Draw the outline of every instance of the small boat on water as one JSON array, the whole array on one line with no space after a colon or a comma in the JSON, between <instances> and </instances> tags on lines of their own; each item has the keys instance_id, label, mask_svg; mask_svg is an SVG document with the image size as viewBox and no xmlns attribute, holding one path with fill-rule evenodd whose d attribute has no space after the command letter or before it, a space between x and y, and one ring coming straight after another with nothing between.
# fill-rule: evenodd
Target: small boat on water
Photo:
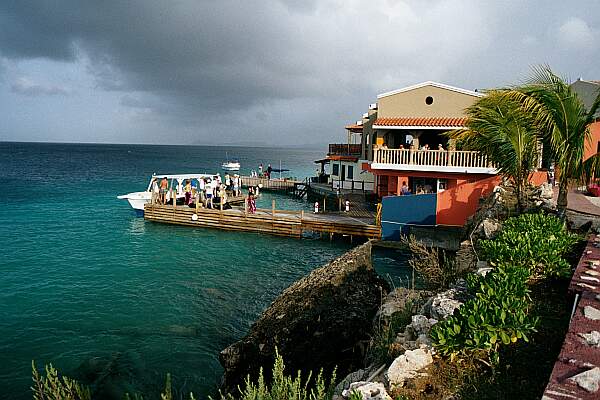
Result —
<instances>
[{"instance_id":1,"label":"small boat on water","mask_svg":"<svg viewBox=\"0 0 600 400\"><path fill-rule=\"evenodd\" d=\"M223 162L221 166L223 170L228 171L239 171L241 166L240 167L240 163L236 161L225 161L227 162Z\"/></svg>"},{"instance_id":2,"label":"small boat on water","mask_svg":"<svg viewBox=\"0 0 600 400\"><path fill-rule=\"evenodd\" d=\"M169 191L165 194L167 201L171 201L171 196L175 195L177 199L182 199L185 197L185 193L183 189L184 184L187 179L193 180L204 179L216 180L218 178L218 174L212 174L196 173L194 174L153 174L147 187L146 191L134 192L128 194L117 196L117 199L124 199L128 201L130 205L138 215L143 215L144 209L144 205L152 200L153 191L158 194L159 183L162 178L166 178L169 182Z\"/></svg>"},{"instance_id":3,"label":"small boat on water","mask_svg":"<svg viewBox=\"0 0 600 400\"><path fill-rule=\"evenodd\" d=\"M230 161L228 155L226 151L226 156L227 160L221 164L221 168L226 171L239 171L241 166L239 162L237 161Z\"/></svg>"}]
</instances>

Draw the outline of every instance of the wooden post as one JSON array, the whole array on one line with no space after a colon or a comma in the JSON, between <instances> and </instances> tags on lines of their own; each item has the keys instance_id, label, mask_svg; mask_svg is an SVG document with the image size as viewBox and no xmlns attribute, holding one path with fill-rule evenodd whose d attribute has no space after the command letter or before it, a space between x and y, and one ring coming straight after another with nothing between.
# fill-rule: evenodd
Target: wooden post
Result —
<instances>
[{"instance_id":1,"label":"wooden post","mask_svg":"<svg viewBox=\"0 0 600 400\"><path fill-rule=\"evenodd\" d=\"M272 215L274 218L275 214L275 201L273 198L272 203Z\"/></svg>"},{"instance_id":2,"label":"wooden post","mask_svg":"<svg viewBox=\"0 0 600 400\"><path fill-rule=\"evenodd\" d=\"M323 199L323 211L321 212L325 213L326 211L326 195Z\"/></svg>"},{"instance_id":3,"label":"wooden post","mask_svg":"<svg viewBox=\"0 0 600 400\"><path fill-rule=\"evenodd\" d=\"M300 213L300 220L302 221L304 217L304 210L301 210Z\"/></svg>"},{"instance_id":4,"label":"wooden post","mask_svg":"<svg viewBox=\"0 0 600 400\"><path fill-rule=\"evenodd\" d=\"M244 196L244 215L246 216L248 212L248 197L246 196Z\"/></svg>"},{"instance_id":5,"label":"wooden post","mask_svg":"<svg viewBox=\"0 0 600 400\"><path fill-rule=\"evenodd\" d=\"M175 191L175 195L173 195L173 191L171 188L171 193L173 204L173 208L176 208L176 200L177 196Z\"/></svg>"},{"instance_id":6,"label":"wooden post","mask_svg":"<svg viewBox=\"0 0 600 400\"><path fill-rule=\"evenodd\" d=\"M342 201L341 197L338 197L338 211L342 211Z\"/></svg>"}]
</instances>

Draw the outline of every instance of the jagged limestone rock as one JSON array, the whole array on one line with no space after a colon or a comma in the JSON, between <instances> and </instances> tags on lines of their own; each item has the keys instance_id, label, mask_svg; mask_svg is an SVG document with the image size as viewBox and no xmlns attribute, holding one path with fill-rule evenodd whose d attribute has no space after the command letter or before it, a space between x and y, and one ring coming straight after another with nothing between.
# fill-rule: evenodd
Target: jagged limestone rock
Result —
<instances>
[{"instance_id":1,"label":"jagged limestone rock","mask_svg":"<svg viewBox=\"0 0 600 400\"><path fill-rule=\"evenodd\" d=\"M493 239L500 230L502 226L498 220L488 218L483 220L482 225L483 232L486 239Z\"/></svg>"},{"instance_id":2,"label":"jagged limestone rock","mask_svg":"<svg viewBox=\"0 0 600 400\"><path fill-rule=\"evenodd\" d=\"M352 392L355 391L361 393L363 400L392 400L391 396L387 392L384 385L382 383L374 382L355 382L350 385L349 389L343 391L342 396L347 399L351 396Z\"/></svg>"},{"instance_id":3,"label":"jagged limestone rock","mask_svg":"<svg viewBox=\"0 0 600 400\"><path fill-rule=\"evenodd\" d=\"M464 298L466 294L462 289L457 288L453 288L438 294L431 298L421 311L423 313L439 321L445 319L453 314L455 310L464 304Z\"/></svg>"},{"instance_id":4,"label":"jagged limestone rock","mask_svg":"<svg viewBox=\"0 0 600 400\"><path fill-rule=\"evenodd\" d=\"M261 366L266 373L272 369L276 347L284 360L287 370L293 373L298 370L317 372L322 366L328 374L338 365L338 373L344 374L357 367L364 357L364 343L369 339L373 319L383 297L387 292L387 283L378 276L371 265L371 243L367 243L355 248L326 265L315 270L283 291L251 327L247 335L221 352L220 361L224 368L222 390L232 391L245 380L248 374L255 379Z\"/></svg>"},{"instance_id":5,"label":"jagged limestone rock","mask_svg":"<svg viewBox=\"0 0 600 400\"><path fill-rule=\"evenodd\" d=\"M349 373L341 382L337 384L334 390L334 395L341 395L345 390L349 389L351 384L357 382L362 382L366 381L369 377L372 371L369 367L365 369L360 369L356 371Z\"/></svg>"},{"instance_id":6,"label":"jagged limestone rock","mask_svg":"<svg viewBox=\"0 0 600 400\"><path fill-rule=\"evenodd\" d=\"M385 375L389 383L390 388L401 387L409 380L419 376L421 370L433 363L433 359L431 349L426 346L421 346L420 348L413 350L408 350L394 360L388 369Z\"/></svg>"}]
</instances>

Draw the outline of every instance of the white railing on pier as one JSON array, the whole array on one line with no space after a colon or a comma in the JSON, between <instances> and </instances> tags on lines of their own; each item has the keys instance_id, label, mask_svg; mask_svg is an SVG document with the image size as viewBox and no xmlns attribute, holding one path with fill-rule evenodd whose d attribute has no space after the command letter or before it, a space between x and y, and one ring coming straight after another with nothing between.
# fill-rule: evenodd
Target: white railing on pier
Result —
<instances>
[{"instance_id":1,"label":"white railing on pier","mask_svg":"<svg viewBox=\"0 0 600 400\"><path fill-rule=\"evenodd\" d=\"M478 168L493 168L486 155L477 151L436 150L389 149L375 149L373 162L381 164L392 164L403 165L451 167Z\"/></svg>"}]
</instances>

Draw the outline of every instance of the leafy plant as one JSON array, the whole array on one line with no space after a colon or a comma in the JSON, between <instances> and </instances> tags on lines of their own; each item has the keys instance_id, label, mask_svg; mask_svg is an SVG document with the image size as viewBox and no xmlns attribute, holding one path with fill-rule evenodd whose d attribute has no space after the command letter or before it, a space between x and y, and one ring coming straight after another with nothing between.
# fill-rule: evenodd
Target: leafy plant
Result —
<instances>
[{"instance_id":1,"label":"leafy plant","mask_svg":"<svg viewBox=\"0 0 600 400\"><path fill-rule=\"evenodd\" d=\"M535 330L537 319L529 314L529 310L531 303L527 282L529 275L527 270L522 267L503 264L484 276L472 274L468 279L469 290L474 293L474 297L466 302L455 314L433 326L431 336L438 353L454 358L474 357L484 362L490 361L494 364L498 362L498 349L501 344L508 345L520 339L528 341L528 335Z\"/></svg>"},{"instance_id":2,"label":"leafy plant","mask_svg":"<svg viewBox=\"0 0 600 400\"><path fill-rule=\"evenodd\" d=\"M245 381L245 385L244 389L240 389L240 396L236 397L230 394L221 396L221 400L286 400L290 399L299 400L330 400L333 396L333 392L335 385L336 374L334 370L328 384L323 375L323 370L320 371L315 381L311 384L312 373L309 373L305 381L302 378L300 370L295 377L285 375L285 366L282 357L276 351L276 358L272 372L272 381L270 386L265 383L262 367L260 370L257 383L253 383L248 375Z\"/></svg>"},{"instance_id":3,"label":"leafy plant","mask_svg":"<svg viewBox=\"0 0 600 400\"><path fill-rule=\"evenodd\" d=\"M569 262L565 259L565 255L571 251L579 239L579 236L571 233L566 230L562 221L556 217L550 215L536 214L526 214L510 218L504 223L502 230L494 240L482 240L479 244L481 248L483 257L493 264L510 263L526 267L533 278L546 277L565 277L570 275L571 269Z\"/></svg>"},{"instance_id":4,"label":"leafy plant","mask_svg":"<svg viewBox=\"0 0 600 400\"><path fill-rule=\"evenodd\" d=\"M91 400L91 394L90 389L65 376L59 377L57 370L51 364L45 366L45 376L39 374L32 360L32 372L33 384L32 388L34 400Z\"/></svg>"}]
</instances>

